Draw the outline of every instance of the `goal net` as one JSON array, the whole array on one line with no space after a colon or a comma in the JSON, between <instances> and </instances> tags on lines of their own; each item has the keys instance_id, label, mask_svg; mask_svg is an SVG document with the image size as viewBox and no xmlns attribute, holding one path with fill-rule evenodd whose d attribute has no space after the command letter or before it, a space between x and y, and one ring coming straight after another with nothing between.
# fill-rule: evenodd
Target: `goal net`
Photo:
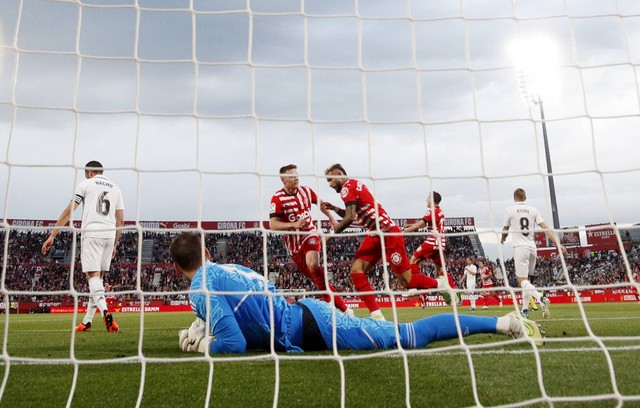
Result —
<instances>
[{"instance_id":1,"label":"goal net","mask_svg":"<svg viewBox=\"0 0 640 408\"><path fill-rule=\"evenodd\" d=\"M572 405L617 406L640 403L640 317L640 221L635 210L640 202L636 133L640 120L638 69L640 56L640 4L633 0L559 1L276 0L3 0L0 4L0 219L2 371L0 402L7 406L117 404L288 406L479 406ZM183 353L177 345L178 331L191 325L188 282L175 272L168 250L172 238L182 230L199 231L215 262L245 265L263 275L290 300L327 295L297 269L282 242L287 233L269 229L270 199L283 185L278 169L296 163L301 184L314 190L322 201L345 207L340 195L330 187L324 169L337 162L364 184L401 228L422 220L431 190L442 194L447 247L440 253L463 301L448 307L436 290L405 291L384 261L366 274L386 319L402 323L444 313L501 316L524 308L515 275L512 242L501 243L504 210L513 204L513 190L521 187L568 252L562 256L540 228L534 232L539 256L530 280L551 302L551 319L542 319L541 311L528 311L546 333L545 345L488 334L466 337L457 321L459 337L420 349L286 353L276 349L251 351L241 356ZM82 208L75 211L46 256L39 252L60 213L72 199L89 160L99 160L124 194L126 223L110 272L104 276L108 304L122 332L106 334L98 318L91 333L74 332L88 306L89 288L80 264ZM351 263L366 233L358 224L329 239L329 223L317 205L311 208L322 241L321 262L327 280L358 317L370 317L350 278ZM491 268L499 297L489 297L478 278L478 289L467 291L462 280L466 258ZM422 229L404 235L409 257L428 236ZM436 266L427 260L419 272L436 278Z\"/></svg>"}]
</instances>

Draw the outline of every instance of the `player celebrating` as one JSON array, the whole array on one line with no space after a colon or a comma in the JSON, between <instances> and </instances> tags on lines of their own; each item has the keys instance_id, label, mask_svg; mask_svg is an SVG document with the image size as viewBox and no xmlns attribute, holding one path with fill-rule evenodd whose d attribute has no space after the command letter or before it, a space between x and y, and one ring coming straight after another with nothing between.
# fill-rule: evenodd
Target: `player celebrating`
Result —
<instances>
[{"instance_id":1,"label":"player celebrating","mask_svg":"<svg viewBox=\"0 0 640 408\"><path fill-rule=\"evenodd\" d=\"M503 245L510 232L513 240L515 272L518 282L523 291L523 306L522 313L526 318L528 314L527 308L530 302L530 298L532 295L541 306L544 319L550 317L549 302L548 298L540 294L532 283L528 280L528 276L535 270L537 251L533 237L535 226L539 225L560 251L566 255L566 248L560 244L553 232L549 230L537 209L526 204L526 191L519 187L513 193L515 204L505 210L501 241Z\"/></svg>"},{"instance_id":2,"label":"player celebrating","mask_svg":"<svg viewBox=\"0 0 640 408\"><path fill-rule=\"evenodd\" d=\"M427 200L428 209L424 216L417 222L405 228L403 232L413 232L426 227L429 233L426 239L414 253L410 260L412 274L419 274L419 265L427 259L431 259L436 266L438 273L439 287L457 288L451 275L447 273L444 267L444 251L446 247L446 240L444 234L444 223L445 217L443 212L439 205L441 201L441 195L437 192L433 191L429 196ZM451 295L449 291L441 292L447 304L451 304ZM455 293L457 303L460 304L460 292Z\"/></svg>"},{"instance_id":3,"label":"player celebrating","mask_svg":"<svg viewBox=\"0 0 640 408\"><path fill-rule=\"evenodd\" d=\"M111 181L103 175L103 165L97 161L89 161L85 167L85 180L78 184L75 191L75 198L63 211L50 235L43 245L41 251L44 256L50 249L61 226L68 225L72 214L79 205L83 203L81 260L82 268L88 280L90 295L85 316L80 324L75 328L75 332L91 331L91 324L97 308L101 312L108 332L118 332L119 328L108 309L105 298L105 291L103 280L104 273L110 270L111 259L115 257L117 245L121 235L120 227L124 226L124 208L122 195L120 189Z\"/></svg>"},{"instance_id":4,"label":"player celebrating","mask_svg":"<svg viewBox=\"0 0 640 408\"><path fill-rule=\"evenodd\" d=\"M179 331L179 344L183 351L215 354L222 353L244 353L250 349L270 350L272 335L275 350L291 352L333 350L334 332L337 349L369 350L396 348L399 344L404 348L422 348L434 341L458 338L457 319L460 325L460 334L465 336L478 333L497 333L519 338L526 336L537 339L536 343L541 345L542 334L535 322L523 318L514 312L502 317L482 317L448 314L421 319L412 323L395 324L391 322L353 317L336 311L325 302L309 298L291 304L285 300L265 277L241 265L220 265L207 261L203 264L200 235L186 232L175 237L171 244L170 251L176 270L190 282L189 301L197 317L191 328ZM206 247L204 251L205 258L211 258Z\"/></svg>"},{"instance_id":5,"label":"player celebrating","mask_svg":"<svg viewBox=\"0 0 640 408\"><path fill-rule=\"evenodd\" d=\"M469 310L474 311L476 310L475 288L476 288L476 276L478 273L476 265L473 263L473 259L471 257L467 257L465 261L466 263L464 270L463 279L466 280L466 287L470 294L470 306Z\"/></svg>"},{"instance_id":6,"label":"player celebrating","mask_svg":"<svg viewBox=\"0 0 640 408\"><path fill-rule=\"evenodd\" d=\"M319 254L321 250L321 242L311 217L311 204L318 204L317 194L311 188L304 186L299 186L299 180L296 165L290 164L280 168L281 180L284 186L274 194L271 200L269 228L278 231L297 231L304 232L304 234L287 234L282 236L288 252L302 274L315 283L319 290L327 290L324 271L319 262ZM352 310L347 307L342 299L334 296L335 304L341 311L353 314ZM331 303L331 296L323 293L322 298L327 302ZM329 284L328 289L335 292L334 287Z\"/></svg>"},{"instance_id":7,"label":"player celebrating","mask_svg":"<svg viewBox=\"0 0 640 408\"><path fill-rule=\"evenodd\" d=\"M499 308L503 305L501 297L493 289L494 285L493 278L493 274L490 268L485 265L484 261L480 260L478 263L478 272L481 278L482 286L483 291L481 295L484 301L483 309L485 310L489 308L488 305L488 299L492 298L496 299L499 303Z\"/></svg>"},{"instance_id":8,"label":"player celebrating","mask_svg":"<svg viewBox=\"0 0 640 408\"><path fill-rule=\"evenodd\" d=\"M391 235L383 234L385 257L390 267L402 286L417 289L439 288L439 282L434 279L418 273L412 275L404 241L400 228L395 225L380 203L376 201L366 185L355 179L347 177L345 169L339 164L333 164L325 172L330 187L340 194L345 204L345 209L339 208L328 202L322 202L321 207L322 211L328 216L333 228L333 233L340 233L351 225L354 221L358 221L370 234L366 236L356 252L350 275L357 292L372 292L373 290L365 274L382 258L382 241L379 234L373 234L378 230L384 233L395 233L399 235ZM373 294L364 294L359 296L364 302L371 313L372 318L382 320L384 319ZM337 223L330 210L342 217L341 221Z\"/></svg>"}]
</instances>

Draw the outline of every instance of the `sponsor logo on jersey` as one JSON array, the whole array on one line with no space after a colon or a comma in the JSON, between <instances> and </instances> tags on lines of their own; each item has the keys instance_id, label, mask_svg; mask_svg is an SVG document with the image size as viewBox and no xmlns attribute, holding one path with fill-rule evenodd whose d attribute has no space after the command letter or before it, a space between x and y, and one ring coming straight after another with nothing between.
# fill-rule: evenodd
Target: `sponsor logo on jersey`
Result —
<instances>
[{"instance_id":1,"label":"sponsor logo on jersey","mask_svg":"<svg viewBox=\"0 0 640 408\"><path fill-rule=\"evenodd\" d=\"M300 214L290 213L288 216L288 221L290 222L294 222L301 219L306 219L310 217L310 215L308 211L305 211Z\"/></svg>"}]
</instances>

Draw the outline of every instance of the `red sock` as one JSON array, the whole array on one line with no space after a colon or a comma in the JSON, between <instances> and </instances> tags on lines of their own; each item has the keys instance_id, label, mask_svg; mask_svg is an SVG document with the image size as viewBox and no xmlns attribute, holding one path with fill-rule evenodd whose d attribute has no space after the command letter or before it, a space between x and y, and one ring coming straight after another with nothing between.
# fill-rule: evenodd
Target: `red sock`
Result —
<instances>
[{"instance_id":1,"label":"red sock","mask_svg":"<svg viewBox=\"0 0 640 408\"><path fill-rule=\"evenodd\" d=\"M408 285L408 288L423 289L438 288L438 282L437 280L422 274L411 274L411 280Z\"/></svg>"},{"instance_id":2,"label":"red sock","mask_svg":"<svg viewBox=\"0 0 640 408\"><path fill-rule=\"evenodd\" d=\"M365 273L354 273L356 274L351 274L351 278L354 284L354 287L357 292L368 291L373 291L373 290L367 278ZM370 312L373 312L379 310L375 297L372 293L367 295L358 295L366 305Z\"/></svg>"},{"instance_id":3,"label":"red sock","mask_svg":"<svg viewBox=\"0 0 640 408\"><path fill-rule=\"evenodd\" d=\"M314 271L313 276L313 280L319 290L324 290L326 289L324 277L324 270L319 267ZM334 305L340 310L344 312L346 311L347 307L341 297L334 296ZM331 296L328 294L323 294L322 298L326 303L331 303ZM329 291L335 292L335 288L329 283Z\"/></svg>"},{"instance_id":4,"label":"red sock","mask_svg":"<svg viewBox=\"0 0 640 408\"><path fill-rule=\"evenodd\" d=\"M417 264L412 264L410 265L411 273L414 274L419 274L420 272L420 265L416 263Z\"/></svg>"}]
</instances>

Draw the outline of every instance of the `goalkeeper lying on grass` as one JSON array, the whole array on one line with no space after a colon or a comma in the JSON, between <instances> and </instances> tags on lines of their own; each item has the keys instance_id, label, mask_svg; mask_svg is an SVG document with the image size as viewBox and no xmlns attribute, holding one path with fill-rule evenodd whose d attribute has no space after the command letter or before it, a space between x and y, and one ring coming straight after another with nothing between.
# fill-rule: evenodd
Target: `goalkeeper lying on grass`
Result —
<instances>
[{"instance_id":1,"label":"goalkeeper lying on grass","mask_svg":"<svg viewBox=\"0 0 640 408\"><path fill-rule=\"evenodd\" d=\"M336 310L328 303L312 299L304 299L291 304L261 275L250 269L239 265L219 265L203 260L202 246L199 234L183 233L173 239L170 251L176 270L191 282L189 299L197 318L190 328L180 331L180 346L183 351L204 352L208 346L210 353L243 353L249 349L269 350L271 333L270 314L270 297L273 301L274 341L276 351L315 351L332 349L333 339L333 314L335 313L335 329L337 348L357 350L386 349L397 347L396 325L392 322L353 317ZM542 345L542 334L536 323L515 313L500 317L485 317L458 315L461 331L465 336L480 333L497 333L519 338L528 336L536 340L537 344ZM434 341L458 338L455 315L443 314L408 323L398 324L399 342L403 348L422 348ZM205 248L204 257L210 258L209 252ZM205 327L208 313L209 327Z\"/></svg>"}]
</instances>

